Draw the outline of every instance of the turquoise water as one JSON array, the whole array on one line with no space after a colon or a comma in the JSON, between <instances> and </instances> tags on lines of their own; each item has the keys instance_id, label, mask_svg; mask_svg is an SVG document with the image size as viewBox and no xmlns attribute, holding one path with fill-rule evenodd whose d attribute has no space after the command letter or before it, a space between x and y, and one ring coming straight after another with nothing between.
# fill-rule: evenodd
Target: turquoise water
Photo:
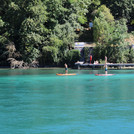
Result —
<instances>
[{"instance_id":1,"label":"turquoise water","mask_svg":"<svg viewBox=\"0 0 134 134\"><path fill-rule=\"evenodd\" d=\"M41 69L19 70L15 70L5 69L0 71L0 134L133 134L134 126L134 70L110 70L109 73L114 73L117 75L109 76L95 76L94 73L104 73L104 70L69 70L70 73L77 73L77 76L56 76L55 73L61 73L65 70L61 69Z\"/></svg>"}]
</instances>

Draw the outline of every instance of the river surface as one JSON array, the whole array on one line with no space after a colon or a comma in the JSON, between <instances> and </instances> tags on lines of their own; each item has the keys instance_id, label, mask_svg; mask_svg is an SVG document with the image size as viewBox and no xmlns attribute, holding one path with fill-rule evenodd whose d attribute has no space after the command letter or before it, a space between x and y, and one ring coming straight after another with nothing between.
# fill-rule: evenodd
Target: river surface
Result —
<instances>
[{"instance_id":1,"label":"river surface","mask_svg":"<svg viewBox=\"0 0 134 134\"><path fill-rule=\"evenodd\" d=\"M63 73L65 69L39 69L19 70L1 69L0 72L0 134L133 134L134 132L134 70L109 70L108 73L117 74L112 76L96 76L93 74L100 73L104 73L104 70L69 70L69 73L76 73L76 76L57 76L56 73Z\"/></svg>"}]
</instances>

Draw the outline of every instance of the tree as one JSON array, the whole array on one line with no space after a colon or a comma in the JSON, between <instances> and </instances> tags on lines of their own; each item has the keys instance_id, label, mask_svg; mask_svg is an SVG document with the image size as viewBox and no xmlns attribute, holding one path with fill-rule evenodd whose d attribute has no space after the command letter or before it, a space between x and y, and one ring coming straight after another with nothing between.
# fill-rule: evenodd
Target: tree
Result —
<instances>
[{"instance_id":1,"label":"tree","mask_svg":"<svg viewBox=\"0 0 134 134\"><path fill-rule=\"evenodd\" d=\"M94 39L97 43L98 44L94 50L95 60L97 60L104 59L105 55L107 56L110 62L115 62L120 63L129 61L128 60L127 55L128 57L129 51L128 45L124 40L127 35L127 31L126 20L124 19L118 20L120 21L115 21L113 17L110 12L110 10L105 6L103 5L99 7L95 14L94 25L94 29L93 33L94 35Z\"/></svg>"},{"instance_id":2,"label":"tree","mask_svg":"<svg viewBox=\"0 0 134 134\"><path fill-rule=\"evenodd\" d=\"M120 18L127 18L125 19L130 20L130 18L131 20L130 15L133 14L134 5L134 1L132 0L110 0L112 1L106 0L101 0L102 4L104 4L110 9L112 13L115 18L115 19Z\"/></svg>"},{"instance_id":3,"label":"tree","mask_svg":"<svg viewBox=\"0 0 134 134\"><path fill-rule=\"evenodd\" d=\"M94 41L101 43L106 43L108 38L112 37L111 36L111 34L113 30L113 24L111 23L114 23L114 19L111 13L110 14L110 10L104 5L100 6L96 12L95 13L94 15L95 17L93 24L94 22L94 27L93 31Z\"/></svg>"},{"instance_id":4,"label":"tree","mask_svg":"<svg viewBox=\"0 0 134 134\"><path fill-rule=\"evenodd\" d=\"M40 55L39 56L40 50L40 45L45 41L45 37L48 32L48 31L44 24L47 20L47 16L46 7L42 2L41 0L30 0L32 1L28 1L28 6L26 2L25 11L25 15L26 13L27 17L25 17L20 26L20 31L19 29L20 37L20 51L24 54L23 58L26 62L30 63L35 60L37 60L37 59Z\"/></svg>"},{"instance_id":5,"label":"tree","mask_svg":"<svg viewBox=\"0 0 134 134\"><path fill-rule=\"evenodd\" d=\"M44 1L45 5L47 5L48 19L46 24L48 27L50 31L50 33L47 37L47 39L44 44L43 51L44 53L43 54L44 56L42 58L45 56L46 58L48 51L50 54L50 48L52 51L54 47L56 51L55 56L50 56L49 57L51 62L55 63L55 58L56 56L57 61L56 59L57 64L61 63L64 61L64 57L66 57L66 54L70 52L74 45L74 43L78 36L75 31L77 29L83 29L82 24L86 23L87 21L86 14L88 11L88 7L91 3L91 1L89 0L83 0L85 1L79 0L71 0L67 1L57 0L54 0L50 1ZM45 53L44 51L44 47L45 49ZM58 50L58 54L57 52Z\"/></svg>"}]
</instances>

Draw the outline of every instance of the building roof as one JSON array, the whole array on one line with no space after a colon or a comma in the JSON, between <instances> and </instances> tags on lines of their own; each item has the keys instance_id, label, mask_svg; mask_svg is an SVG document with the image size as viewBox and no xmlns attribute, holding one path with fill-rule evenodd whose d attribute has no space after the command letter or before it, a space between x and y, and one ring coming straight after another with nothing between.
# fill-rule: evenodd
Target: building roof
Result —
<instances>
[{"instance_id":1,"label":"building roof","mask_svg":"<svg viewBox=\"0 0 134 134\"><path fill-rule=\"evenodd\" d=\"M87 47L95 47L97 45L95 43L87 42L75 42L75 46L73 47L77 48L82 47L80 48Z\"/></svg>"}]
</instances>

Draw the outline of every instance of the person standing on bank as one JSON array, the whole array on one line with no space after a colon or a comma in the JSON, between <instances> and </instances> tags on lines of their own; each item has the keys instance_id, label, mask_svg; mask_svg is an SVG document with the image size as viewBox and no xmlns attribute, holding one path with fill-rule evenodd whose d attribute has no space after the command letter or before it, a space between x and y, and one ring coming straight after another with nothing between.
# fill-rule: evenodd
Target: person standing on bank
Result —
<instances>
[{"instance_id":1,"label":"person standing on bank","mask_svg":"<svg viewBox=\"0 0 134 134\"><path fill-rule=\"evenodd\" d=\"M66 63L64 64L65 68L65 72L67 75L68 71L68 67Z\"/></svg>"},{"instance_id":2,"label":"person standing on bank","mask_svg":"<svg viewBox=\"0 0 134 134\"><path fill-rule=\"evenodd\" d=\"M90 65L92 61L92 55L90 55Z\"/></svg>"},{"instance_id":3,"label":"person standing on bank","mask_svg":"<svg viewBox=\"0 0 134 134\"><path fill-rule=\"evenodd\" d=\"M107 74L107 57L105 55L105 74Z\"/></svg>"}]
</instances>

